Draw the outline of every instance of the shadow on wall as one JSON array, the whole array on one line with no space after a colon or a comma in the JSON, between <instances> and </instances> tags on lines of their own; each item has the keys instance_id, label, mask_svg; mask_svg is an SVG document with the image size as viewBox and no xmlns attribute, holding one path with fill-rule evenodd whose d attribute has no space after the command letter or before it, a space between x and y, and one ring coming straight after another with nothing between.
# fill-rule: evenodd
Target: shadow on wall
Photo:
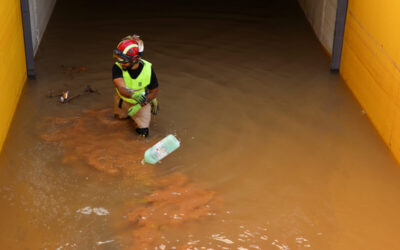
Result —
<instances>
[{"instance_id":1,"label":"shadow on wall","mask_svg":"<svg viewBox=\"0 0 400 250\"><path fill-rule=\"evenodd\" d=\"M298 0L298 1L304 12L308 20L315 31L316 35L329 55L331 55L332 51L334 36L336 18L337 2L339 0L324 0L318 1Z\"/></svg>"}]
</instances>

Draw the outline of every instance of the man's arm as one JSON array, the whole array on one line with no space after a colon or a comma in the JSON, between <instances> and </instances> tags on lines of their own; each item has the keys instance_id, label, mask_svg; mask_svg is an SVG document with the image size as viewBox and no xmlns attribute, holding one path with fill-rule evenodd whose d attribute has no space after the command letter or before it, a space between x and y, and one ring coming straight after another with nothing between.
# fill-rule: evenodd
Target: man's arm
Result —
<instances>
[{"instance_id":1,"label":"man's arm","mask_svg":"<svg viewBox=\"0 0 400 250\"><path fill-rule=\"evenodd\" d=\"M157 98L158 94L158 88L153 89L149 90L149 92L146 96L146 102L148 103L152 101L153 99Z\"/></svg>"},{"instance_id":2,"label":"man's arm","mask_svg":"<svg viewBox=\"0 0 400 250\"><path fill-rule=\"evenodd\" d=\"M123 96L127 98L131 98L133 91L127 88L123 79L124 78L115 78L114 77L113 82L117 89L119 93Z\"/></svg>"},{"instance_id":3,"label":"man's arm","mask_svg":"<svg viewBox=\"0 0 400 250\"><path fill-rule=\"evenodd\" d=\"M148 86L149 93L146 96L146 102L149 103L154 99L157 98L158 94L158 80L156 75L152 67L151 72L151 78L150 83Z\"/></svg>"}]
</instances>

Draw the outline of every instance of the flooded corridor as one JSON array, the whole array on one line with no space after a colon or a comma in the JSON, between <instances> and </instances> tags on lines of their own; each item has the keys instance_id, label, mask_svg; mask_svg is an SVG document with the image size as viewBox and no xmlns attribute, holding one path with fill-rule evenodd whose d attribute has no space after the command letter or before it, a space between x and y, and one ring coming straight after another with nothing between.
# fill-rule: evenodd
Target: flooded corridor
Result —
<instances>
[{"instance_id":1,"label":"flooded corridor","mask_svg":"<svg viewBox=\"0 0 400 250\"><path fill-rule=\"evenodd\" d=\"M228 4L211 1L155 1L59 0L35 59L37 79L27 81L0 159L0 249L298 249L400 249L400 168L357 102L339 76L329 72L329 60L295 0L251 2L233 1ZM132 33L141 35L145 45L144 58L152 63L160 85L159 98L161 109L157 116L153 116L148 140L137 138L131 122L114 120L112 114L114 88L111 80L112 52L121 38ZM144 150L168 134L175 134L181 142L181 148L155 166L140 164ZM76 97L67 104L60 104L54 94L67 90Z\"/></svg>"}]
</instances>

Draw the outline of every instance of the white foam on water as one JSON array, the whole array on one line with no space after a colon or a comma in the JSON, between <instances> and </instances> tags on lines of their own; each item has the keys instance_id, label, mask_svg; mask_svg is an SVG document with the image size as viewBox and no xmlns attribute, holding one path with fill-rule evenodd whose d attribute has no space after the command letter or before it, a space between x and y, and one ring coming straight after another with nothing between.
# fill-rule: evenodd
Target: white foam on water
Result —
<instances>
[{"instance_id":1,"label":"white foam on water","mask_svg":"<svg viewBox=\"0 0 400 250\"><path fill-rule=\"evenodd\" d=\"M222 235L218 234L214 234L213 233L212 238L215 240L223 242L227 244L232 244L235 243L231 240Z\"/></svg>"},{"instance_id":2,"label":"white foam on water","mask_svg":"<svg viewBox=\"0 0 400 250\"><path fill-rule=\"evenodd\" d=\"M115 241L113 240L108 240L106 241L100 241L96 242L96 245L102 245L107 244Z\"/></svg>"},{"instance_id":3,"label":"white foam on water","mask_svg":"<svg viewBox=\"0 0 400 250\"><path fill-rule=\"evenodd\" d=\"M101 216L109 215L109 211L106 209L101 207L99 208L93 208L93 211L96 215Z\"/></svg>"},{"instance_id":4,"label":"white foam on water","mask_svg":"<svg viewBox=\"0 0 400 250\"><path fill-rule=\"evenodd\" d=\"M93 213L99 216L103 216L108 215L110 214L108 210L104 208L101 207L97 208L92 208L89 206L85 207L77 210L76 212L79 213L86 215L89 215Z\"/></svg>"},{"instance_id":5,"label":"white foam on water","mask_svg":"<svg viewBox=\"0 0 400 250\"><path fill-rule=\"evenodd\" d=\"M194 245L200 242L200 240L192 240L190 241L186 244L193 245Z\"/></svg>"},{"instance_id":6,"label":"white foam on water","mask_svg":"<svg viewBox=\"0 0 400 250\"><path fill-rule=\"evenodd\" d=\"M92 213L92 208L90 207L86 207L79 209L75 212L83 214L88 215Z\"/></svg>"},{"instance_id":7,"label":"white foam on water","mask_svg":"<svg viewBox=\"0 0 400 250\"><path fill-rule=\"evenodd\" d=\"M286 245L282 243L280 244L278 240L274 240L272 243L273 246L275 246L281 250L289 250L290 248Z\"/></svg>"}]
</instances>

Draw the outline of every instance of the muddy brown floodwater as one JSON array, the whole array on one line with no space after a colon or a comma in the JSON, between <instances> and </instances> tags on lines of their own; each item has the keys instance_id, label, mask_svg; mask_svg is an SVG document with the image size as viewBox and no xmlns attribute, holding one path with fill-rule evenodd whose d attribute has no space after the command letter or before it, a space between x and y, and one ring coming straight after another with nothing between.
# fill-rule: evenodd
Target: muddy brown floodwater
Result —
<instances>
[{"instance_id":1,"label":"muddy brown floodwater","mask_svg":"<svg viewBox=\"0 0 400 250\"><path fill-rule=\"evenodd\" d=\"M27 81L0 159L0 249L307 249L400 249L400 168L339 76L329 72L329 58L325 54L295 0L250 2L232 1L228 4L216 1L155 1L59 0L35 59L38 79ZM145 44L145 59L152 62L160 84L160 113L153 118L149 139L137 139L131 122L114 120L112 116L113 88L111 80L112 50L120 38L133 33L141 34ZM155 166L140 164L144 150L171 132L181 140L181 148ZM62 105L54 96L68 89L71 96L79 96Z\"/></svg>"},{"instance_id":2,"label":"muddy brown floodwater","mask_svg":"<svg viewBox=\"0 0 400 250\"><path fill-rule=\"evenodd\" d=\"M163 232L167 231L176 230L174 225L201 219L207 217L214 216L222 203L217 200L214 192L206 190L189 181L187 177L177 172L160 177L155 177L155 167L147 165L142 165L141 161L145 151L154 141L143 141L135 135L130 119L124 121L114 119L112 109L105 109L101 110L87 110L81 114L68 118L46 118L44 122L40 123L39 131L46 131L40 136L44 141L55 143L63 149L62 162L69 163L77 169L77 175L87 176L89 170L82 165L93 168L108 175L126 177L121 183L129 186L140 185L148 189L149 194L140 200L134 199L119 204L125 209L113 216L113 225L123 225L126 229L131 228L132 234L124 237L122 241L133 249L153 249L163 244ZM89 206L76 211L80 213L87 214L94 213L101 216L109 215L109 210L102 208L93 208ZM100 177L95 184L101 186L104 180ZM183 245L176 241L175 245Z\"/></svg>"}]
</instances>

